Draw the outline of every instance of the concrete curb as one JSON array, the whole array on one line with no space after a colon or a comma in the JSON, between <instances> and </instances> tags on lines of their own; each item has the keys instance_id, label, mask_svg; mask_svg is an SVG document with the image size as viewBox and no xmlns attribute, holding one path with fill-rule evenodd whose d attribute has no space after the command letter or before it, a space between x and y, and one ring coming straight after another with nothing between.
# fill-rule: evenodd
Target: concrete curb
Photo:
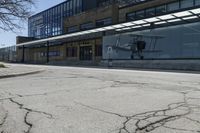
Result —
<instances>
[{"instance_id":1,"label":"concrete curb","mask_svg":"<svg viewBox=\"0 0 200 133\"><path fill-rule=\"evenodd\" d=\"M190 71L195 71L200 72L200 60L113 60L112 63L112 67L120 68L137 69L144 69L167 70L173 70ZM103 66L108 66L108 61L104 60L105 61L101 61L100 65Z\"/></svg>"},{"instance_id":2,"label":"concrete curb","mask_svg":"<svg viewBox=\"0 0 200 133\"><path fill-rule=\"evenodd\" d=\"M44 70L37 70L39 71L34 71L25 73L13 74L6 75L0 76L0 79L9 78L17 77L30 75L35 74L36 74L46 71Z\"/></svg>"}]
</instances>

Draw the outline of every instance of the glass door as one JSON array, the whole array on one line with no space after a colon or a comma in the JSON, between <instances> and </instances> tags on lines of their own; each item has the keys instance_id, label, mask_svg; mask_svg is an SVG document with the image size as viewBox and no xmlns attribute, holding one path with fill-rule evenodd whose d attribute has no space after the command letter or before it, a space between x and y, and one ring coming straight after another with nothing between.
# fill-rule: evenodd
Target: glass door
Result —
<instances>
[{"instance_id":1,"label":"glass door","mask_svg":"<svg viewBox=\"0 0 200 133\"><path fill-rule=\"evenodd\" d=\"M82 46L84 47L80 47L80 60L92 60L92 46Z\"/></svg>"}]
</instances>

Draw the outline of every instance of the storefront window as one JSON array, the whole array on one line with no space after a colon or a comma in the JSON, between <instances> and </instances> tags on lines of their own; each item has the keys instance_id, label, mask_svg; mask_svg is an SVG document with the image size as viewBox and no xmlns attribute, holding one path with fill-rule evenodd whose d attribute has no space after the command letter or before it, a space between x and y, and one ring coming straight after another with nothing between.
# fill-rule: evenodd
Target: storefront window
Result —
<instances>
[{"instance_id":1,"label":"storefront window","mask_svg":"<svg viewBox=\"0 0 200 133\"><path fill-rule=\"evenodd\" d=\"M68 47L66 51L67 53L67 57L77 57L77 47Z\"/></svg>"},{"instance_id":2,"label":"storefront window","mask_svg":"<svg viewBox=\"0 0 200 133\"><path fill-rule=\"evenodd\" d=\"M200 5L200 0L195 0L195 5Z\"/></svg>"},{"instance_id":3,"label":"storefront window","mask_svg":"<svg viewBox=\"0 0 200 133\"><path fill-rule=\"evenodd\" d=\"M172 11L180 9L179 8L179 2L176 2L168 4L167 9L168 11Z\"/></svg>"},{"instance_id":4,"label":"storefront window","mask_svg":"<svg viewBox=\"0 0 200 133\"><path fill-rule=\"evenodd\" d=\"M90 23L81 24L80 28L81 26L81 30L86 30L91 29L95 27L94 24L95 23L89 22Z\"/></svg>"},{"instance_id":5,"label":"storefront window","mask_svg":"<svg viewBox=\"0 0 200 133\"><path fill-rule=\"evenodd\" d=\"M161 5L163 6L156 7L156 13L157 15L162 14L166 12L166 5Z\"/></svg>"},{"instance_id":6,"label":"storefront window","mask_svg":"<svg viewBox=\"0 0 200 133\"><path fill-rule=\"evenodd\" d=\"M194 5L194 1L192 0L181 0L180 3L181 8L193 7L192 6Z\"/></svg>"},{"instance_id":7,"label":"storefront window","mask_svg":"<svg viewBox=\"0 0 200 133\"><path fill-rule=\"evenodd\" d=\"M135 15L135 17L138 19L146 17L145 16L145 11L143 10L141 11L137 11Z\"/></svg>"},{"instance_id":8,"label":"storefront window","mask_svg":"<svg viewBox=\"0 0 200 133\"><path fill-rule=\"evenodd\" d=\"M146 9L146 16L148 17L156 15L155 14L155 8L149 8L151 9Z\"/></svg>"},{"instance_id":9,"label":"storefront window","mask_svg":"<svg viewBox=\"0 0 200 133\"><path fill-rule=\"evenodd\" d=\"M99 20L96 21L96 25L97 27L106 26L112 24L112 18L107 18Z\"/></svg>"},{"instance_id":10,"label":"storefront window","mask_svg":"<svg viewBox=\"0 0 200 133\"><path fill-rule=\"evenodd\" d=\"M53 57L60 56L60 51L50 51L49 53L49 57Z\"/></svg>"},{"instance_id":11,"label":"storefront window","mask_svg":"<svg viewBox=\"0 0 200 133\"><path fill-rule=\"evenodd\" d=\"M78 26L73 26L68 28L68 33L70 33L78 31Z\"/></svg>"},{"instance_id":12,"label":"storefront window","mask_svg":"<svg viewBox=\"0 0 200 133\"><path fill-rule=\"evenodd\" d=\"M131 21L136 19L135 14L135 12L131 13L128 13L127 16L127 21Z\"/></svg>"}]
</instances>

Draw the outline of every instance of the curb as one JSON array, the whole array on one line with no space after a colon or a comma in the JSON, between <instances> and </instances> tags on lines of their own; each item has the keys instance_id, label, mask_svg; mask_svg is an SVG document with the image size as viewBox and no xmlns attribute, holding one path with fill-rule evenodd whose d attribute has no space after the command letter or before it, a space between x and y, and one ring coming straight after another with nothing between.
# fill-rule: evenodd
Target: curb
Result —
<instances>
[{"instance_id":1,"label":"curb","mask_svg":"<svg viewBox=\"0 0 200 133\"><path fill-rule=\"evenodd\" d=\"M0 76L0 79L8 78L17 77L30 75L35 74L36 74L46 71L44 70L37 70L39 71L34 71L25 73L15 74L6 75Z\"/></svg>"}]
</instances>

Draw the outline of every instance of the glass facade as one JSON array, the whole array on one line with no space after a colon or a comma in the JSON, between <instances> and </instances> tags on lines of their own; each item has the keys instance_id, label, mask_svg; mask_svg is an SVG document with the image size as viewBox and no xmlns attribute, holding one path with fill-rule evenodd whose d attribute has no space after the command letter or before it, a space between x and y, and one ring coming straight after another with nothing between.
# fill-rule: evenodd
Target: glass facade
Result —
<instances>
[{"instance_id":1,"label":"glass facade","mask_svg":"<svg viewBox=\"0 0 200 133\"><path fill-rule=\"evenodd\" d=\"M89 23L81 24L80 26L81 30L86 30L94 28L95 26L93 22L87 22Z\"/></svg>"},{"instance_id":2,"label":"glass facade","mask_svg":"<svg viewBox=\"0 0 200 133\"><path fill-rule=\"evenodd\" d=\"M194 7L195 6L199 6L200 4L200 0L179 0L176 2L174 2L162 5L152 8L150 8L134 12L127 13L126 17L127 21L137 20L138 19L142 19L147 17L151 17L157 15L166 14L164 13L180 10L186 8Z\"/></svg>"},{"instance_id":3,"label":"glass facade","mask_svg":"<svg viewBox=\"0 0 200 133\"><path fill-rule=\"evenodd\" d=\"M75 14L77 14L83 11L83 7L82 6L83 0L66 0L66 1L49 9L44 11L29 18L28 30L29 34L28 32L29 37L41 38L45 38L49 37L63 34L64 30L63 29L63 19L64 19L71 16Z\"/></svg>"},{"instance_id":4,"label":"glass facade","mask_svg":"<svg viewBox=\"0 0 200 133\"><path fill-rule=\"evenodd\" d=\"M96 26L99 27L110 25L112 24L112 18L104 18L106 19L97 20L96 22Z\"/></svg>"},{"instance_id":5,"label":"glass facade","mask_svg":"<svg viewBox=\"0 0 200 133\"><path fill-rule=\"evenodd\" d=\"M67 32L69 33L76 32L80 29L79 28L78 26L71 26L73 27L68 27Z\"/></svg>"}]
</instances>

